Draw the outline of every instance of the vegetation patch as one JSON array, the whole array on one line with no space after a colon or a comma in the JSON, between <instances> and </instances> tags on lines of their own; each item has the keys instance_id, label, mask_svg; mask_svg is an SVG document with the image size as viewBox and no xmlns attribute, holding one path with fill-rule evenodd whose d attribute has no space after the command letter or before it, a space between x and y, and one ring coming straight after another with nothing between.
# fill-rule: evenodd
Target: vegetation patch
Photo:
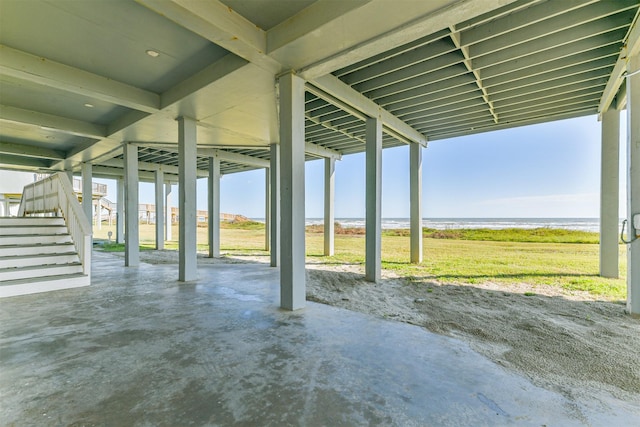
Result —
<instances>
[{"instance_id":1,"label":"vegetation patch","mask_svg":"<svg viewBox=\"0 0 640 427\"><path fill-rule=\"evenodd\" d=\"M408 230L384 230L382 236L382 267L409 279L413 286L432 286L427 283L456 283L479 284L490 282L497 284L530 284L535 286L560 288L570 292L584 292L609 300L624 300L626 296L626 248L620 244L620 279L611 279L599 277L599 252L597 234L575 231L544 228L529 230L514 229L508 230L425 230L424 244L424 261L419 264L411 264ZM308 263L332 265L346 264L363 268L365 260L365 246L364 229L336 227L335 256L324 257L324 241L321 225L307 228L306 241L306 252ZM221 224L221 251L223 255L268 257L264 223L250 221ZM152 250L155 245L155 226L140 224L140 250ZM123 244L106 243L107 233L116 228L103 226L101 230L95 230L94 239L106 239L102 249L109 251L124 251ZM198 228L198 251L207 253L207 228ZM173 228L172 241L165 242L165 249L178 249L178 225Z\"/></svg>"}]
</instances>

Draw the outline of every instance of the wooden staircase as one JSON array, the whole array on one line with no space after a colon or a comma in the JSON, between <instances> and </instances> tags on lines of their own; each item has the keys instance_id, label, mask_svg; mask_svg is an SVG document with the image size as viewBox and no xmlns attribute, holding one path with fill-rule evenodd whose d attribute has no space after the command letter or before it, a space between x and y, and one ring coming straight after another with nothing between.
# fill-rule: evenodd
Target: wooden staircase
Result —
<instances>
[{"instance_id":1,"label":"wooden staircase","mask_svg":"<svg viewBox=\"0 0 640 427\"><path fill-rule=\"evenodd\" d=\"M85 286L90 285L90 277L83 273L83 268L71 237L68 231L63 218L55 217L6 217L0 219L0 298Z\"/></svg>"}]
</instances>

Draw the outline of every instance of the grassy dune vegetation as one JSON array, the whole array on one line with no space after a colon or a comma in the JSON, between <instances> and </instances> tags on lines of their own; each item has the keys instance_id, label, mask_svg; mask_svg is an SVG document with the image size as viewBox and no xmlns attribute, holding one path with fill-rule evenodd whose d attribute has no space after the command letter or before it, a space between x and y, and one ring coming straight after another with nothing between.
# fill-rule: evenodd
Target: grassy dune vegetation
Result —
<instances>
[{"instance_id":1,"label":"grassy dune vegetation","mask_svg":"<svg viewBox=\"0 0 640 427\"><path fill-rule=\"evenodd\" d=\"M573 290L586 291L596 296L612 300L622 300L626 298L625 274L626 270L625 246L620 245L620 279L606 279L598 276L599 250L597 233L542 228L530 230L516 229L495 230L481 229L449 230L424 230L424 262L418 265L409 264L409 239L407 230L384 230L382 237L382 265L384 269L392 270L415 281L430 280L445 282L480 283L484 282L503 283L527 283L539 286L550 286ZM323 257L323 235L321 226L312 226L307 228L306 247L308 262L332 265L344 263L364 265L365 242L363 229L336 228L335 257ZM249 255L266 257L264 224L249 221L236 223L223 223L221 227L221 252L229 257ZM154 225L140 224L140 247L144 250L154 249ZM198 228L198 251L207 251L207 228ZM115 232L115 227L103 226L101 230L94 229L94 239L106 239L108 230ZM167 249L177 249L178 227L173 227L173 241L164 244ZM106 244L105 250L123 250L122 245Z\"/></svg>"}]
</instances>

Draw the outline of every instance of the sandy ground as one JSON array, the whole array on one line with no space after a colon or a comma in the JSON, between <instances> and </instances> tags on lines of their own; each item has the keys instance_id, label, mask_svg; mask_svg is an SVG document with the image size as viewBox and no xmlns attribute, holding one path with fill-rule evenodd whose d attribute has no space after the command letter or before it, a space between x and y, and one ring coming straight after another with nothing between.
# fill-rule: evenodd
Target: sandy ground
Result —
<instances>
[{"instance_id":1,"label":"sandy ground","mask_svg":"<svg viewBox=\"0 0 640 427\"><path fill-rule=\"evenodd\" d=\"M610 396L636 406L640 404L640 321L625 314L623 304L601 301L586 293L569 293L563 290L529 285L525 283L515 285L448 283L404 279L384 270L382 280L376 284L365 282L363 265L330 265L309 263L307 267L307 299L422 327L436 333L456 337L469 343L475 350L508 369L517 371L539 386L556 391L572 399L606 399ZM149 263L177 263L177 251L143 251L140 260ZM198 263L225 263L268 262L267 257L242 257L211 259L199 255Z\"/></svg>"}]
</instances>

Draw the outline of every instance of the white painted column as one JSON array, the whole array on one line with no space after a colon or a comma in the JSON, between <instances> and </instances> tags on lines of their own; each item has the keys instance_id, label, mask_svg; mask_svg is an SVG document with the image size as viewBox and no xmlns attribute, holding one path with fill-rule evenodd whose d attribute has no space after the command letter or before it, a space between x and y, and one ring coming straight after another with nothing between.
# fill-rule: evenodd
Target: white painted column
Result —
<instances>
[{"instance_id":1,"label":"white painted column","mask_svg":"<svg viewBox=\"0 0 640 427\"><path fill-rule=\"evenodd\" d=\"M612 108L602 115L601 142L601 172L600 207L600 276L614 278L618 278L619 262L618 248L619 240L618 226L619 222L619 111Z\"/></svg>"},{"instance_id":2,"label":"white painted column","mask_svg":"<svg viewBox=\"0 0 640 427\"><path fill-rule=\"evenodd\" d=\"M154 175L155 179L155 213L156 221L155 219L156 249L159 250L164 250L164 238L165 228L164 224L165 220L164 213L165 215L164 198L164 173L160 170L156 170Z\"/></svg>"},{"instance_id":3,"label":"white painted column","mask_svg":"<svg viewBox=\"0 0 640 427\"><path fill-rule=\"evenodd\" d=\"M94 215L96 219L96 225L98 230L101 230L102 216L101 200L98 199L93 202L94 206Z\"/></svg>"},{"instance_id":4,"label":"white painted column","mask_svg":"<svg viewBox=\"0 0 640 427\"><path fill-rule=\"evenodd\" d=\"M168 241L172 240L172 208L171 203L172 183L167 181L165 189L165 197L166 217L165 215L166 221L166 229L165 240Z\"/></svg>"},{"instance_id":5,"label":"white painted column","mask_svg":"<svg viewBox=\"0 0 640 427\"><path fill-rule=\"evenodd\" d=\"M627 246L628 250L627 273L627 311L634 316L640 316L640 228L634 228L634 217L640 214L640 73L640 57L635 55L628 59L627 70L627 152L627 204L628 210L627 214L628 228L627 240L632 240Z\"/></svg>"},{"instance_id":6,"label":"white painted column","mask_svg":"<svg viewBox=\"0 0 640 427\"><path fill-rule=\"evenodd\" d=\"M219 158L209 157L208 196L208 232L209 258L220 257L220 162Z\"/></svg>"},{"instance_id":7,"label":"white painted column","mask_svg":"<svg viewBox=\"0 0 640 427\"><path fill-rule=\"evenodd\" d=\"M410 258L412 263L421 263L423 259L422 214L422 147L416 143L411 143L410 147Z\"/></svg>"},{"instance_id":8,"label":"white painted column","mask_svg":"<svg viewBox=\"0 0 640 427\"><path fill-rule=\"evenodd\" d=\"M381 165L382 153L382 124L380 118L368 118L366 122L366 227L365 276L365 280L373 282L377 282L381 276L381 175L382 169Z\"/></svg>"},{"instance_id":9,"label":"white painted column","mask_svg":"<svg viewBox=\"0 0 640 427\"><path fill-rule=\"evenodd\" d=\"M92 165L89 163L82 163L81 171L82 175L82 207L89 221L90 226L92 231L93 227L92 185Z\"/></svg>"},{"instance_id":10,"label":"white painted column","mask_svg":"<svg viewBox=\"0 0 640 427\"><path fill-rule=\"evenodd\" d=\"M306 298L305 267L305 163L304 102L304 81L292 73L288 73L279 78L280 98L280 152L281 230L280 252L281 260L281 307L290 310L296 310L304 307Z\"/></svg>"},{"instance_id":11,"label":"white painted column","mask_svg":"<svg viewBox=\"0 0 640 427\"><path fill-rule=\"evenodd\" d=\"M280 145L273 143L270 147L270 164L269 171L270 177L269 181L270 185L270 189L269 193L270 199L270 213L269 217L270 221L269 227L270 233L270 267L278 267L280 264L280 202Z\"/></svg>"},{"instance_id":12,"label":"white painted column","mask_svg":"<svg viewBox=\"0 0 640 427\"><path fill-rule=\"evenodd\" d=\"M271 202L270 189L270 168L265 168L265 251L270 251L270 225L271 221L270 217L271 211L270 200Z\"/></svg>"},{"instance_id":13,"label":"white painted column","mask_svg":"<svg viewBox=\"0 0 640 427\"><path fill-rule=\"evenodd\" d=\"M184 117L178 117L179 132L178 137L179 179L179 281L191 281L197 279L197 220L196 216L197 160L197 146L196 123L195 119Z\"/></svg>"},{"instance_id":14,"label":"white painted column","mask_svg":"<svg viewBox=\"0 0 640 427\"><path fill-rule=\"evenodd\" d=\"M138 216L139 198L138 150L136 145L132 144L124 144L125 200L125 266L139 266L139 220Z\"/></svg>"},{"instance_id":15,"label":"white painted column","mask_svg":"<svg viewBox=\"0 0 640 427\"><path fill-rule=\"evenodd\" d=\"M335 218L334 211L335 189L335 158L324 158L325 165L324 184L324 256L333 256L335 252L334 247L334 242L335 232L334 228Z\"/></svg>"},{"instance_id":16,"label":"white painted column","mask_svg":"<svg viewBox=\"0 0 640 427\"><path fill-rule=\"evenodd\" d=\"M125 216L124 212L125 208L125 189L124 178L117 178L116 220L116 243L125 243L124 234Z\"/></svg>"}]
</instances>

